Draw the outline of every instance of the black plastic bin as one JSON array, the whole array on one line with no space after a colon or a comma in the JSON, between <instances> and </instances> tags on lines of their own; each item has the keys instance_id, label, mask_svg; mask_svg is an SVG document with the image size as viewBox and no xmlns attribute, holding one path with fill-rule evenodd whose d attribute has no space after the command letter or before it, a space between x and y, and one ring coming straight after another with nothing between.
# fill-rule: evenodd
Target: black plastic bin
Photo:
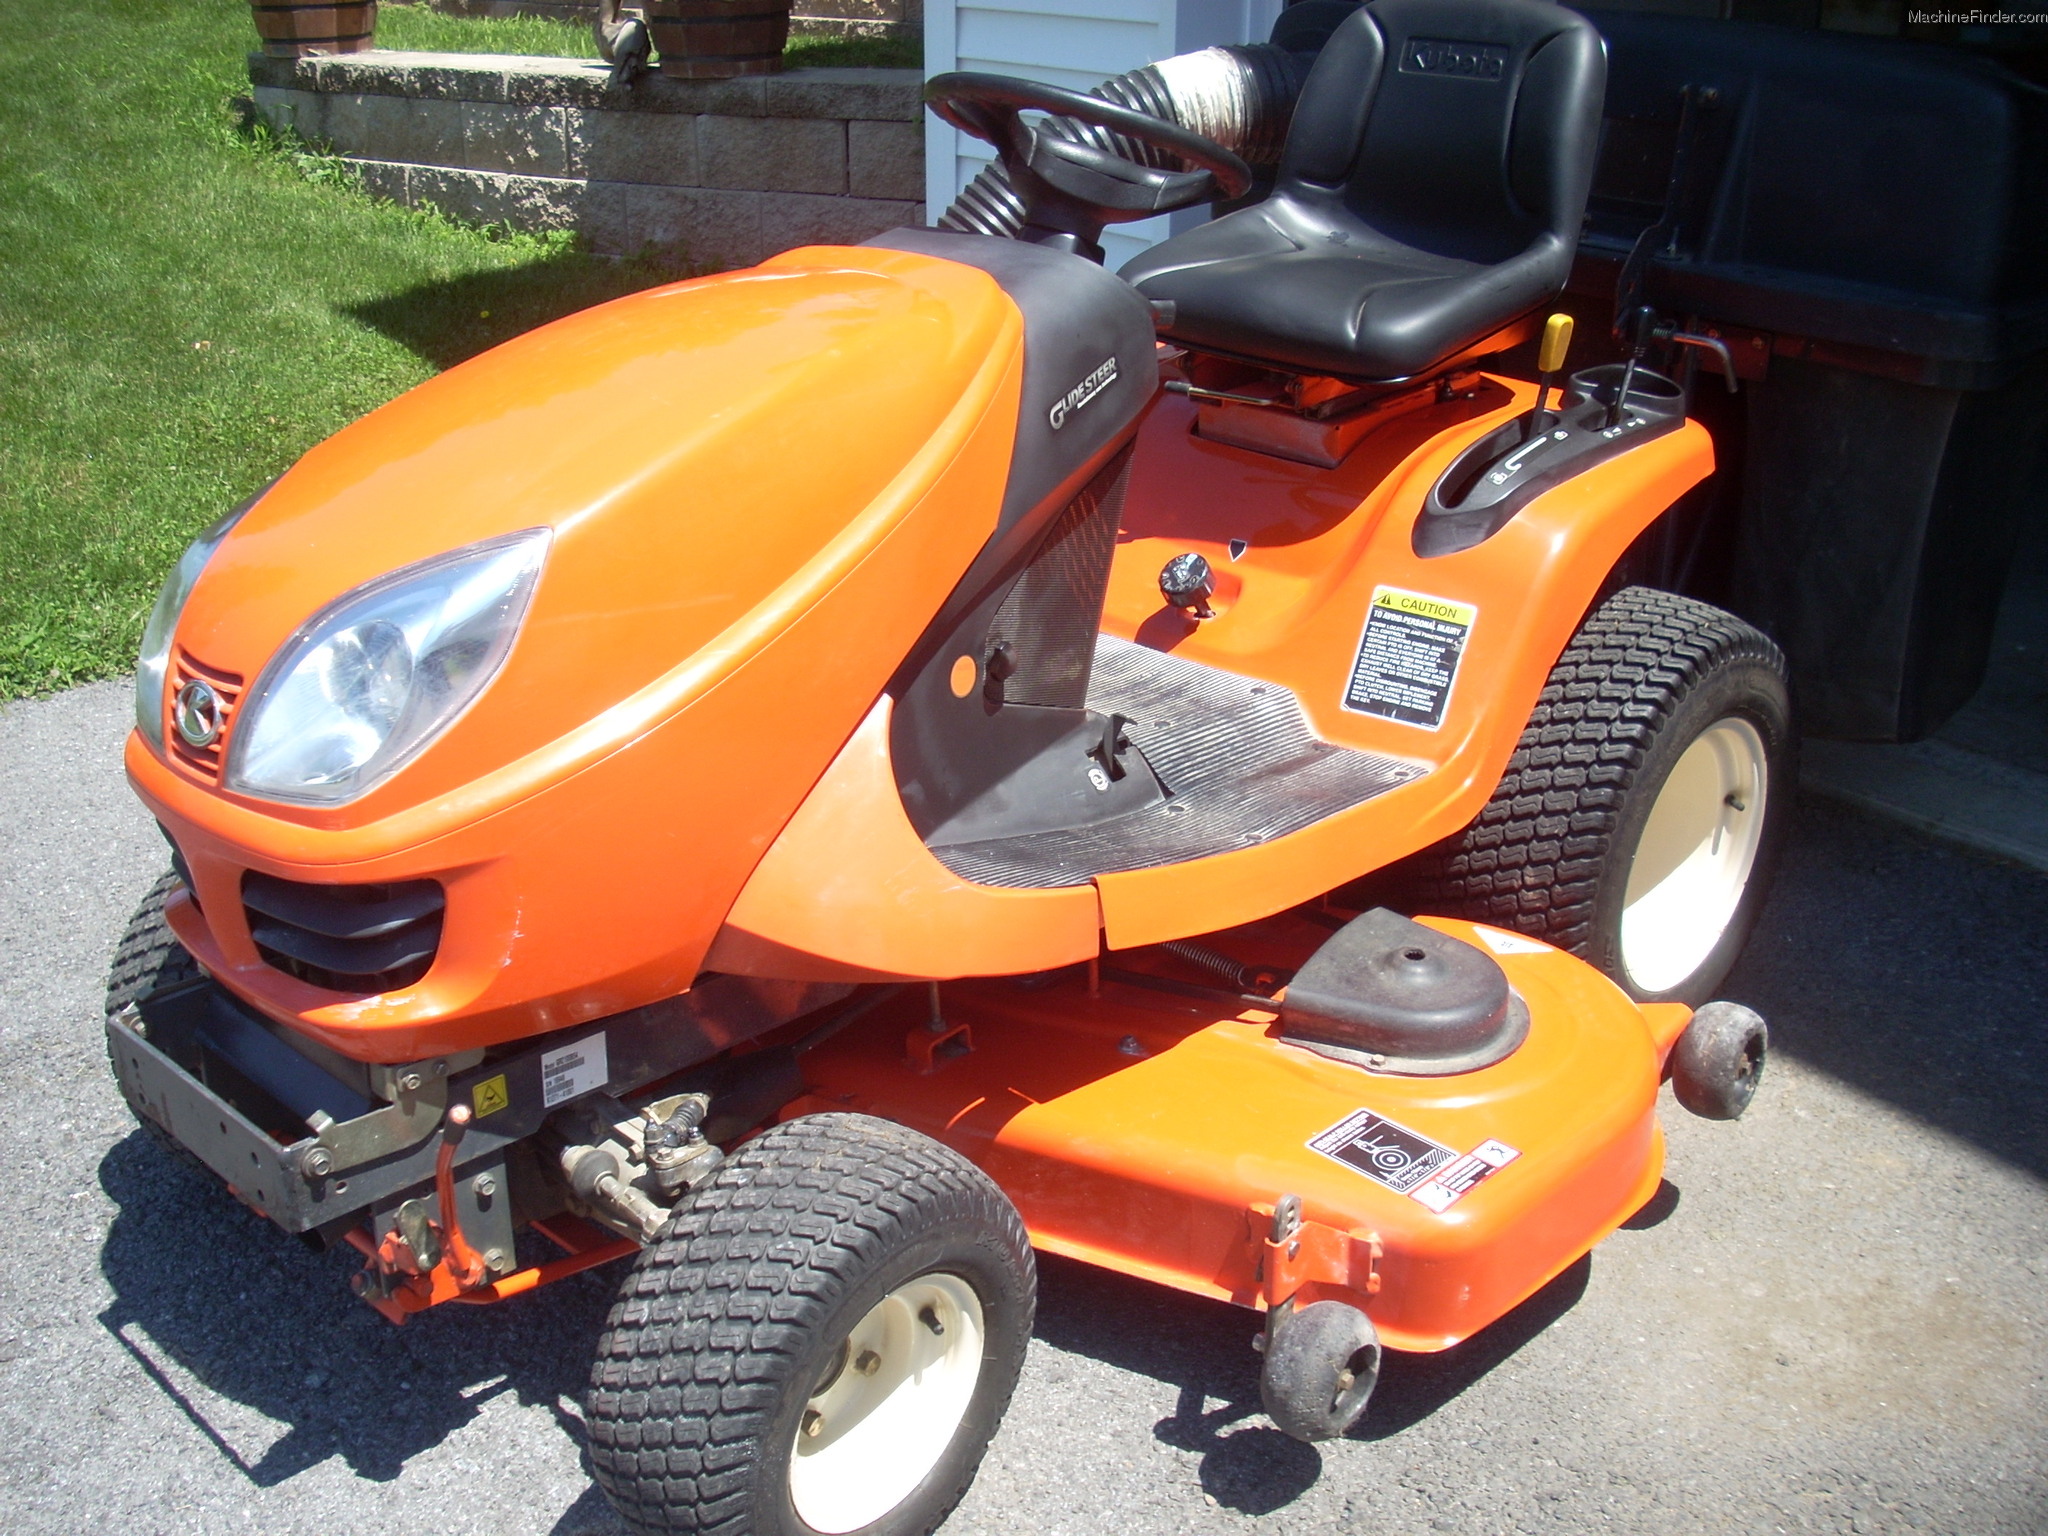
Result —
<instances>
[{"instance_id":1,"label":"black plastic bin","mask_svg":"<svg viewBox=\"0 0 2048 1536\"><path fill-rule=\"evenodd\" d=\"M1937 729L1979 686L2004 577L2023 517L2042 514L2048 459L2048 90L1956 49L1770 26L1588 9L1610 46L1610 70L1601 163L1573 287L1581 302L1611 304L1618 288L1727 340L1747 381L1736 431L1723 434L1720 509L1734 527L1723 596L1787 647L1807 731L1828 737L1912 741Z\"/></svg>"}]
</instances>

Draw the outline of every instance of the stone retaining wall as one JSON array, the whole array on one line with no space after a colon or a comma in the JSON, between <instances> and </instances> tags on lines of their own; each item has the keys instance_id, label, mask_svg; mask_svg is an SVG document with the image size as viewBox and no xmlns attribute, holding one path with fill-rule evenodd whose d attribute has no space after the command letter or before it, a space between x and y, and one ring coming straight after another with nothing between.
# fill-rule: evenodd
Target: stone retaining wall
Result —
<instances>
[{"instance_id":1,"label":"stone retaining wall","mask_svg":"<svg viewBox=\"0 0 2048 1536\"><path fill-rule=\"evenodd\" d=\"M372 191L408 205L432 205L460 218L533 230L575 229L600 253L633 254L650 247L675 250L705 267L745 265L801 243L855 243L887 228L924 223L920 74L917 70L819 69L717 82L644 77L627 92L607 88L605 65L580 60L377 51L288 61L252 54L249 65L257 109L264 119L349 158Z\"/></svg>"},{"instance_id":2,"label":"stone retaining wall","mask_svg":"<svg viewBox=\"0 0 2048 1536\"><path fill-rule=\"evenodd\" d=\"M792 29L794 34L900 35L922 26L924 0L793 0ZM483 17L537 16L588 23L594 20L599 7L598 0L429 0L434 9L457 15Z\"/></svg>"}]
</instances>

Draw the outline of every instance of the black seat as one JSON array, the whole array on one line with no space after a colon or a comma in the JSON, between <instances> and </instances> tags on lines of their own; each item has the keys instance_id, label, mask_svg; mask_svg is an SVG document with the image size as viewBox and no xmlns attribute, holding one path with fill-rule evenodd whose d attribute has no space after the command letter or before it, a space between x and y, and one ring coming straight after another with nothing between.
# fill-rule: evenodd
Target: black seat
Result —
<instances>
[{"instance_id":1,"label":"black seat","mask_svg":"<svg viewBox=\"0 0 2048 1536\"><path fill-rule=\"evenodd\" d=\"M1560 293L1571 266L1595 160L1606 65L1600 36L1584 18L1546 0L1377 0L1344 20L1321 52L1295 110L1275 190L1267 199L1163 242L1126 265L1120 274L1148 298L1176 306L1165 334L1184 345L1286 369L1366 381L1407 379L1443 368Z\"/></svg>"}]
</instances>

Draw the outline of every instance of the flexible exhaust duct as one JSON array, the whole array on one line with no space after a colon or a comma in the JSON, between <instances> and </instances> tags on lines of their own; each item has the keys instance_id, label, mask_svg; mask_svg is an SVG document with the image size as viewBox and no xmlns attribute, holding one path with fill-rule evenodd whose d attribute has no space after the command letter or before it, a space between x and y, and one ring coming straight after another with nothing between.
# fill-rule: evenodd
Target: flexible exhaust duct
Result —
<instances>
[{"instance_id":1,"label":"flexible exhaust duct","mask_svg":"<svg viewBox=\"0 0 2048 1536\"><path fill-rule=\"evenodd\" d=\"M1295 104L1314 58L1270 43L1213 47L1169 58L1106 80L1088 94L1198 132L1242 157L1256 171L1277 166ZM1024 224L1024 207L1000 161L983 168L937 221L938 228L1003 238L1015 238ZM1176 158L1104 129L1059 117L1047 119L1053 132L1157 169L1178 169Z\"/></svg>"}]
</instances>

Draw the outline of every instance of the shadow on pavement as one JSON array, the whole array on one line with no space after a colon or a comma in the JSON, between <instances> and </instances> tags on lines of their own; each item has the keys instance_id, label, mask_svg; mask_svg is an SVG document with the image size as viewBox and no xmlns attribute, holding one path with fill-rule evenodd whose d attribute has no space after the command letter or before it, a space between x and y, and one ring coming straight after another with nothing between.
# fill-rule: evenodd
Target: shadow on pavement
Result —
<instances>
[{"instance_id":1,"label":"shadow on pavement","mask_svg":"<svg viewBox=\"0 0 2048 1536\"><path fill-rule=\"evenodd\" d=\"M1740 964L1721 992L1760 1010L1770 1025L1773 1050L1793 1057L2021 1169L2048 1176L2048 1030L2041 1027L2048 983L2048 877L1940 843L1834 803L1808 798L1801 804L1778 884Z\"/></svg>"},{"instance_id":2,"label":"shadow on pavement","mask_svg":"<svg viewBox=\"0 0 2048 1536\"><path fill-rule=\"evenodd\" d=\"M1274 1513L1314 1486L1323 1468L1316 1448L1290 1439L1264 1421L1259 1388L1259 1357L1252 1345L1264 1322L1258 1314L1220 1302L1206 1301L1053 1256L1041 1256L1037 1337L1054 1346L1176 1387L1180 1394L1173 1414L1153 1427L1157 1439L1203 1456L1199 1477L1204 1490L1226 1507L1252 1516ZM1515 1310L1454 1349L1433 1355L1389 1353L1366 1416L1346 1438L1371 1442L1395 1436L1435 1413L1557 1321L1579 1301L1589 1282L1591 1258L1582 1258Z\"/></svg>"},{"instance_id":3,"label":"shadow on pavement","mask_svg":"<svg viewBox=\"0 0 2048 1536\"><path fill-rule=\"evenodd\" d=\"M1639 1210L1620 1224L1620 1230L1633 1231L1648 1230L1659 1226L1678 1210L1682 1198L1680 1190L1667 1179L1662 1179L1658 1188Z\"/></svg>"},{"instance_id":4,"label":"shadow on pavement","mask_svg":"<svg viewBox=\"0 0 2048 1536\"><path fill-rule=\"evenodd\" d=\"M207 1175L173 1162L138 1129L113 1147L100 1164L100 1185L119 1208L102 1250L101 1270L115 1297L98 1319L222 1455L258 1487L271 1487L331 1457L340 1457L357 1476L379 1481L394 1479L410 1458L444 1441L503 1393L550 1409L566 1434L581 1444L582 1426L576 1410L616 1277L610 1268L562 1282L511 1307L443 1307L394 1328L349 1295L345 1282L361 1261L350 1252L317 1253L233 1202ZM564 1530L598 1529L587 1522Z\"/></svg>"},{"instance_id":5,"label":"shadow on pavement","mask_svg":"<svg viewBox=\"0 0 2048 1536\"><path fill-rule=\"evenodd\" d=\"M1428 1418L1549 1328L1581 1300L1589 1283L1593 1260L1586 1254L1516 1308L1454 1348L1433 1354L1389 1354L1384 1360L1380 1380L1363 1419L1346 1437L1370 1442L1392 1438Z\"/></svg>"},{"instance_id":6,"label":"shadow on pavement","mask_svg":"<svg viewBox=\"0 0 2048 1536\"><path fill-rule=\"evenodd\" d=\"M549 1529L548 1536L627 1536L628 1529L613 1510L596 1484L591 1483Z\"/></svg>"}]
</instances>

